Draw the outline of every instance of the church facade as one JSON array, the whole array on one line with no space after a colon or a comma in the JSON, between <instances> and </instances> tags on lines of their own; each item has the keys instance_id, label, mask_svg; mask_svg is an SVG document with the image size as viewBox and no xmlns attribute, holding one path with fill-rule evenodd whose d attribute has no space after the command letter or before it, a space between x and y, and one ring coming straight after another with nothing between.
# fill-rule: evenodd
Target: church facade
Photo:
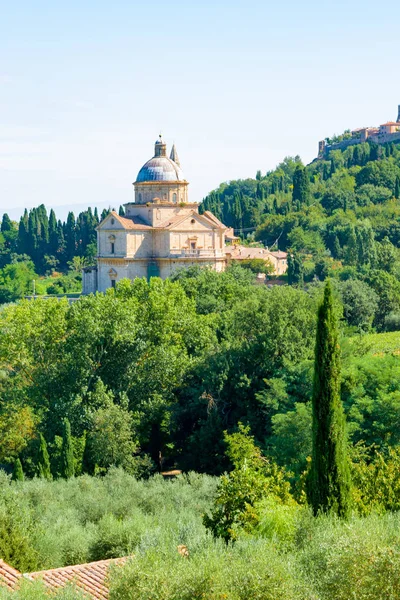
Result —
<instances>
[{"instance_id":1,"label":"church facade","mask_svg":"<svg viewBox=\"0 0 400 600\"><path fill-rule=\"evenodd\" d=\"M188 183L183 175L175 146L168 157L165 143L160 136L155 145L154 155L140 170L134 183L135 202L125 204L125 214L123 218L113 211L99 224L97 231L97 266L85 268L83 272L83 294L89 294L98 291L103 292L124 278L146 277L157 276L165 279L178 269L194 265L208 267L218 271L224 270L226 262L225 241L226 227L211 213L207 211L200 216L197 203L190 203L188 196Z\"/></svg>"}]
</instances>

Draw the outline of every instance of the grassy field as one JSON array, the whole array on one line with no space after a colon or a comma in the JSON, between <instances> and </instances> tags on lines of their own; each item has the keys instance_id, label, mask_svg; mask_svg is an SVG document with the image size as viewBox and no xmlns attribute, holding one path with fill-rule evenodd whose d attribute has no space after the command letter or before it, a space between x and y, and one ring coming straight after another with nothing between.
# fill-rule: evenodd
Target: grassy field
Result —
<instances>
[{"instance_id":1,"label":"grassy field","mask_svg":"<svg viewBox=\"0 0 400 600\"><path fill-rule=\"evenodd\" d=\"M400 331L394 331L396 332L377 333L373 333L360 336L355 336L349 339L348 341L351 347L356 351L360 353L364 353L376 355L383 355L387 354L400 355Z\"/></svg>"}]
</instances>

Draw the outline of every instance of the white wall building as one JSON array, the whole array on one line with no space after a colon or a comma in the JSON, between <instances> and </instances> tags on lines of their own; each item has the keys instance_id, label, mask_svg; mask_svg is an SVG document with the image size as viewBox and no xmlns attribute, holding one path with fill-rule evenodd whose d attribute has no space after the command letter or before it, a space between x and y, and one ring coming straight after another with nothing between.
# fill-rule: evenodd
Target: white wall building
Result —
<instances>
[{"instance_id":1,"label":"white wall building","mask_svg":"<svg viewBox=\"0 0 400 600\"><path fill-rule=\"evenodd\" d=\"M158 276L165 279L178 269L193 265L207 266L219 271L224 270L226 262L225 245L225 232L227 228L211 213L207 211L201 216L198 211L198 204L188 202L188 184L181 169L175 146L173 146L169 159L166 153L166 145L160 137L155 144L155 154L141 169L134 184L135 202L126 204L124 218L112 211L99 225L97 231L98 252L96 266L83 269L83 293L104 292L107 288L114 287L119 279L128 278Z\"/></svg>"}]
</instances>

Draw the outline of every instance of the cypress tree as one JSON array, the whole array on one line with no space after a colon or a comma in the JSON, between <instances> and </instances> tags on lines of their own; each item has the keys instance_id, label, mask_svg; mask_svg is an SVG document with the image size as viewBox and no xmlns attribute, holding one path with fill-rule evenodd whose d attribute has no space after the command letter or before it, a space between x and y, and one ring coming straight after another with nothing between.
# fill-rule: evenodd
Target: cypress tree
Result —
<instances>
[{"instance_id":1,"label":"cypress tree","mask_svg":"<svg viewBox=\"0 0 400 600\"><path fill-rule=\"evenodd\" d=\"M40 433L40 442L38 456L38 465L39 477L50 480L52 478L51 473L49 456L46 442L44 436Z\"/></svg>"},{"instance_id":2,"label":"cypress tree","mask_svg":"<svg viewBox=\"0 0 400 600\"><path fill-rule=\"evenodd\" d=\"M295 170L293 177L293 186L292 201L294 202L298 201L300 204L304 204L309 205L310 201L310 184L307 173L306 169L300 165L298 165Z\"/></svg>"},{"instance_id":3,"label":"cypress tree","mask_svg":"<svg viewBox=\"0 0 400 600\"><path fill-rule=\"evenodd\" d=\"M303 264L299 255L295 252L288 252L288 281L289 285L296 285L302 287L304 283L304 269Z\"/></svg>"},{"instance_id":4,"label":"cypress tree","mask_svg":"<svg viewBox=\"0 0 400 600\"><path fill-rule=\"evenodd\" d=\"M1 232L3 233L9 231L10 231L13 229L13 225L11 220L8 214L6 213L4 213L2 218L1 227Z\"/></svg>"},{"instance_id":5,"label":"cypress tree","mask_svg":"<svg viewBox=\"0 0 400 600\"><path fill-rule=\"evenodd\" d=\"M62 444L61 463L61 476L67 479L73 477L75 473L74 464L74 457L70 424L69 420L65 418L64 423L63 440Z\"/></svg>"},{"instance_id":6,"label":"cypress tree","mask_svg":"<svg viewBox=\"0 0 400 600\"><path fill-rule=\"evenodd\" d=\"M398 199L400 198L400 177L398 176L396 177L395 186L395 198Z\"/></svg>"},{"instance_id":7,"label":"cypress tree","mask_svg":"<svg viewBox=\"0 0 400 600\"><path fill-rule=\"evenodd\" d=\"M335 259L336 257L336 259L340 258L341 254L341 248L339 240L337 234L334 235L333 244L332 253Z\"/></svg>"},{"instance_id":8,"label":"cypress tree","mask_svg":"<svg viewBox=\"0 0 400 600\"><path fill-rule=\"evenodd\" d=\"M347 452L347 443L345 417L340 396L340 350L338 340L338 326L333 304L332 289L329 280L325 287L323 303L319 306L315 352L315 363L312 404L313 420L313 437L312 460L307 489L308 498L315 516L319 511L326 512L331 511L341 517L345 517L349 514L350 500L350 473Z\"/></svg>"},{"instance_id":9,"label":"cypress tree","mask_svg":"<svg viewBox=\"0 0 400 600\"><path fill-rule=\"evenodd\" d=\"M71 261L76 254L76 223L73 211L68 213L67 221L64 228L65 248L65 254L66 262Z\"/></svg>"},{"instance_id":10,"label":"cypress tree","mask_svg":"<svg viewBox=\"0 0 400 600\"><path fill-rule=\"evenodd\" d=\"M24 476L21 462L19 458L18 457L14 464L13 472L12 476L12 480L17 481L24 481Z\"/></svg>"},{"instance_id":11,"label":"cypress tree","mask_svg":"<svg viewBox=\"0 0 400 600\"><path fill-rule=\"evenodd\" d=\"M56 256L58 252L59 246L59 239L57 227L57 222L54 210L51 208L49 219L49 251L51 255Z\"/></svg>"}]
</instances>

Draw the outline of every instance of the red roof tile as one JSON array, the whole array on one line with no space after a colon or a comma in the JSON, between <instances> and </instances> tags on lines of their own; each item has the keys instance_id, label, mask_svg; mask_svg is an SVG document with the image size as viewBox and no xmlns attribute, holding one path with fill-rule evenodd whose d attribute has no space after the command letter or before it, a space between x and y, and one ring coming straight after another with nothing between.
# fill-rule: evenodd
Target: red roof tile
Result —
<instances>
[{"instance_id":1,"label":"red roof tile","mask_svg":"<svg viewBox=\"0 0 400 600\"><path fill-rule=\"evenodd\" d=\"M32 581L37 580L41 580L45 586L51 590L55 590L64 586L69 583L75 584L87 597L97 600L107 600L108 596L108 582L107 582L109 567L112 566L123 565L128 559L128 557L105 560L85 564L65 567L48 570L29 573L23 575L19 572L0 559L0 586L5 586L9 589L13 590L17 589L17 585L22 577Z\"/></svg>"},{"instance_id":2,"label":"red roof tile","mask_svg":"<svg viewBox=\"0 0 400 600\"><path fill-rule=\"evenodd\" d=\"M0 585L8 587L10 589L15 589L17 583L22 576L20 572L10 566L1 559L0 560Z\"/></svg>"},{"instance_id":3,"label":"red roof tile","mask_svg":"<svg viewBox=\"0 0 400 600\"><path fill-rule=\"evenodd\" d=\"M68 583L73 583L87 594L89 598L93 598L97 600L106 600L108 597L108 589L107 584L108 570L111 565L123 565L126 561L128 557L105 560L79 565L66 567L27 574L26 577L35 580L42 580L45 585L51 589L56 589L64 586Z\"/></svg>"}]
</instances>

